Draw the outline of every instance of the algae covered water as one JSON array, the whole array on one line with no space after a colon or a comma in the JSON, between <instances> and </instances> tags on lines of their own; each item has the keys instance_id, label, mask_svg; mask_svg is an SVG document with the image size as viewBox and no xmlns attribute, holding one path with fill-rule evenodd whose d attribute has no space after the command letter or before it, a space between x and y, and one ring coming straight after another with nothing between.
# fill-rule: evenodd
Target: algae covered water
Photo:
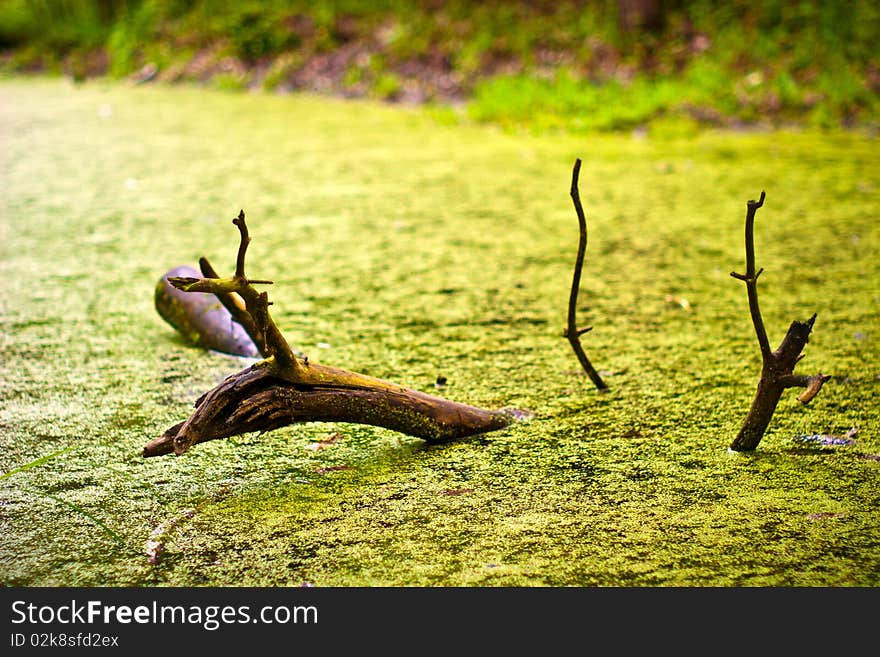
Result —
<instances>
[{"instance_id":1,"label":"algae covered water","mask_svg":"<svg viewBox=\"0 0 880 657\"><path fill-rule=\"evenodd\" d=\"M685 138L652 134L535 136L439 122L426 112L336 100L7 79L0 84L0 267L0 368L0 578L6 585L551 586L876 586L880 569L880 440L878 430L880 298L880 157L876 137L853 133L703 133ZM249 275L271 280L272 314L293 348L319 363L350 369L469 404L527 409L532 419L464 441L438 446L373 426L315 423L198 445L182 457L141 458L142 445L188 416L197 397L252 361L189 347L155 312L152 291L163 272L206 256L225 275L234 269L238 235L230 221L243 208L250 226ZM819 314L800 372L833 376L808 407L785 395L756 453L731 455L727 449L751 401L761 364L743 285L728 274L742 269L744 206L764 190L767 198L755 222L761 305L771 344L776 347L791 321ZM578 234L568 186L576 157L590 234L577 316L594 327L582 343L611 390L597 393L562 336Z\"/></svg>"}]
</instances>

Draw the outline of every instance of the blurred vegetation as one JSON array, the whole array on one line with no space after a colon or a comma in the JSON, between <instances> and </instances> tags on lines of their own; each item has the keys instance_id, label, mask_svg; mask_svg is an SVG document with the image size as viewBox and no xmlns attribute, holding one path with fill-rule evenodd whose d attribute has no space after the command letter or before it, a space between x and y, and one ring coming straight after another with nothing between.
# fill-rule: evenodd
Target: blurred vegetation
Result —
<instances>
[{"instance_id":1,"label":"blurred vegetation","mask_svg":"<svg viewBox=\"0 0 880 657\"><path fill-rule=\"evenodd\" d=\"M548 129L627 129L652 123L674 126L806 125L824 127L878 127L880 81L880 4L867 0L844 3L789 0L600 0L593 2L418 0L334 1L274 0L231 3L215 0L0 0L0 66L4 72L64 73L79 80L95 76L129 77L136 81L199 82L225 89L303 90L466 108L465 115L475 120Z\"/></svg>"}]
</instances>

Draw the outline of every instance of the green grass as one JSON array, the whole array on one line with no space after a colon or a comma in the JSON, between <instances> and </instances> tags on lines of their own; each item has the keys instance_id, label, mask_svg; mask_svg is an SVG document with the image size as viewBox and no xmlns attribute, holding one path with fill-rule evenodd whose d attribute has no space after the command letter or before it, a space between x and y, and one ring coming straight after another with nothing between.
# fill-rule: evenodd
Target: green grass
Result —
<instances>
[{"instance_id":1,"label":"green grass","mask_svg":"<svg viewBox=\"0 0 880 657\"><path fill-rule=\"evenodd\" d=\"M658 135L511 134L489 127L439 124L431 114L361 102L57 81L0 82L0 140L3 146L0 206L0 523L0 581L6 585L502 586L873 586L880 583L880 440L878 159L877 140L854 133L777 132ZM244 362L186 346L153 310L153 285L168 268L207 256L223 274L233 269L238 236L231 220L243 207L251 230L249 274L272 280L273 315L292 345L317 361L363 372L470 404L531 409L532 421L455 444L436 446L386 430L358 425L311 424L202 444L181 457L141 458L142 445L188 415L194 399ZM743 285L728 274L742 269L745 204L766 190L755 228L763 314L774 347L792 320L819 316L799 372L834 375L818 397L804 408L788 393L755 454L727 451L751 400L760 365ZM595 328L583 338L586 351L612 389L595 393L562 335L578 226L568 191L574 158L582 158L581 189L590 232L578 320ZM852 446L819 447L794 440L801 434L841 433L860 430ZM156 564L149 563L145 543L162 523L164 550ZM334 446L314 452L308 446L334 430L344 435Z\"/></svg>"},{"instance_id":2,"label":"green grass","mask_svg":"<svg viewBox=\"0 0 880 657\"><path fill-rule=\"evenodd\" d=\"M699 129L701 123L720 123L733 127L790 127L835 128L846 116L878 117L880 96L868 92L848 69L821 79L824 102L808 101L809 93L784 71L767 80L759 71L738 77L710 62L696 62L680 75L650 76L641 74L628 81L590 81L561 68L552 78L537 78L525 74L490 78L478 83L468 107L468 116L473 120L516 128L527 128L538 132L561 129L572 132L620 131L643 127L663 128L671 124L686 126L689 133Z\"/></svg>"}]
</instances>

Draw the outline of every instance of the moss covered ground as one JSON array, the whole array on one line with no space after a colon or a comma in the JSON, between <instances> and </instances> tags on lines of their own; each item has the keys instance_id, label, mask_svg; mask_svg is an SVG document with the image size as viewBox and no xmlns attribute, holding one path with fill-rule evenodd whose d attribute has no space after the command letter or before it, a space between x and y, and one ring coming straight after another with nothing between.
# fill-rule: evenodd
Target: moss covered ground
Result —
<instances>
[{"instance_id":1,"label":"moss covered ground","mask_svg":"<svg viewBox=\"0 0 880 657\"><path fill-rule=\"evenodd\" d=\"M807 132L579 135L514 134L487 127L442 124L428 112L301 95L277 97L50 80L0 82L0 356L0 580L7 586L159 586L873 586L880 583L880 221L880 153L875 136ZM207 256L222 273L232 272L238 236L230 220L244 208L251 230L249 274L272 280L273 315L292 345L319 362L363 372L469 404L530 409L532 420L455 444L436 445L368 426L318 423L198 445L183 456L141 459L142 445L188 415L197 396L250 361L188 347L153 309L153 286L166 269ZM834 375L808 407L786 394L759 449L747 455L727 451L752 398L760 366L743 284L728 275L742 269L745 204L765 191L756 231L761 300L770 340L776 346L791 321L819 314L800 372ZM581 189L590 231L578 319L596 328L582 339L587 352L612 389L603 395L593 390L562 335L578 232L568 189L574 158L582 158ZM857 428L853 444L827 445L797 439L812 434L841 435Z\"/></svg>"}]
</instances>

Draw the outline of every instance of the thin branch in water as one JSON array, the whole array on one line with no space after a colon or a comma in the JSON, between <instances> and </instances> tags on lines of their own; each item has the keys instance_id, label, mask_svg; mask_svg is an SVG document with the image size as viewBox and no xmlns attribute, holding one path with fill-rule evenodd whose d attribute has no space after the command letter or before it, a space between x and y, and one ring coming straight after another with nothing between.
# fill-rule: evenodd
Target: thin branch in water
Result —
<instances>
[{"instance_id":1,"label":"thin branch in water","mask_svg":"<svg viewBox=\"0 0 880 657\"><path fill-rule=\"evenodd\" d=\"M761 376L752 404L739 432L730 448L735 451L750 451L755 449L765 433L784 390L793 387L804 387L804 391L797 399L802 403L807 404L818 394L822 387L831 377L823 374L809 376L793 374L794 366L805 356L802 352L806 345L816 319L816 313L806 322L794 321L776 351L771 350L758 302L757 280L764 268L755 270L754 222L757 209L763 206L765 194L762 190L759 201L748 200L745 233L746 274L730 273L733 277L746 283L751 318L763 358Z\"/></svg>"},{"instance_id":2,"label":"thin branch in water","mask_svg":"<svg viewBox=\"0 0 880 657\"><path fill-rule=\"evenodd\" d=\"M568 340L581 365L598 390L605 391L608 387L587 357L580 342L580 336L592 329L592 327L578 328L576 318L576 310L583 264L587 243L587 232L586 219L580 199L578 188L578 181L581 164L579 157L574 164L570 194L577 214L579 225L579 243L569 300L567 326L563 334Z\"/></svg>"},{"instance_id":3,"label":"thin branch in water","mask_svg":"<svg viewBox=\"0 0 880 657\"><path fill-rule=\"evenodd\" d=\"M731 276L746 283L751 317L762 356L766 357L771 350L761 314L758 300L757 283L758 278L764 270L755 271L754 222L757 209L762 208L765 198L765 194L763 190L758 201L751 200L747 201L747 212L745 226L746 271L745 275L732 272Z\"/></svg>"}]
</instances>

